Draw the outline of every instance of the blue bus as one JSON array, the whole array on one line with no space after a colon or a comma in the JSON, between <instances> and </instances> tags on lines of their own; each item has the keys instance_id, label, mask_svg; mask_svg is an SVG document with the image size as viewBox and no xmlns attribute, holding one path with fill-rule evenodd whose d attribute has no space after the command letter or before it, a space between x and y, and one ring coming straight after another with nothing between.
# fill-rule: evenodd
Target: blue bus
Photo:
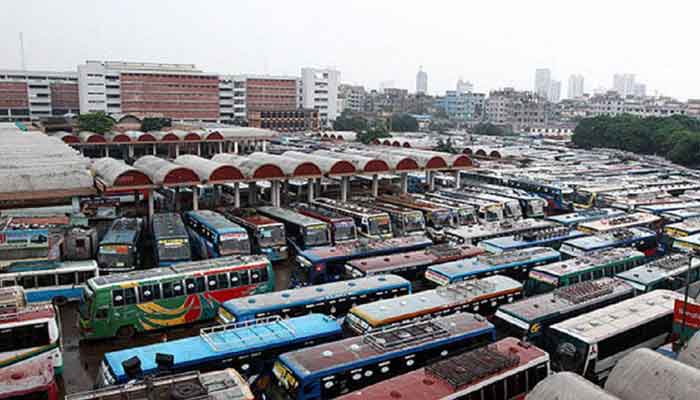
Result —
<instances>
[{"instance_id":1,"label":"blue bus","mask_svg":"<svg viewBox=\"0 0 700 400\"><path fill-rule=\"evenodd\" d=\"M479 242L479 246L492 253L499 253L533 247L551 247L557 250L562 242L587 235L586 233L567 227L557 227L538 231L534 231L516 235L503 237L494 238Z\"/></svg>"},{"instance_id":2,"label":"blue bus","mask_svg":"<svg viewBox=\"0 0 700 400\"><path fill-rule=\"evenodd\" d=\"M637 293L645 293L657 289L678 290L684 288L687 284L691 284L700 280L700 260L687 254L673 254L655 260L648 263L626 271L621 272L615 275L618 279L623 280L633 286Z\"/></svg>"},{"instance_id":3,"label":"blue bus","mask_svg":"<svg viewBox=\"0 0 700 400\"><path fill-rule=\"evenodd\" d=\"M194 253L201 259L216 258L224 256L237 255L246 255L251 253L251 248L247 232L244 228L232 222L219 213L208 210L199 210L185 212L185 220L192 242Z\"/></svg>"},{"instance_id":4,"label":"blue bus","mask_svg":"<svg viewBox=\"0 0 700 400\"><path fill-rule=\"evenodd\" d=\"M692 208L696 208L700 207L700 201L690 201L686 202L666 203L646 205L638 207L637 210L640 211L654 214L659 215L670 211L684 209Z\"/></svg>"},{"instance_id":5,"label":"blue bus","mask_svg":"<svg viewBox=\"0 0 700 400\"><path fill-rule=\"evenodd\" d=\"M600 209L594 209L586 210L570 213L548 216L544 219L554 222L561 224L561 225L574 227L581 223L582 223L623 216L626 212L610 208L602 208Z\"/></svg>"},{"instance_id":6,"label":"blue bus","mask_svg":"<svg viewBox=\"0 0 700 400\"><path fill-rule=\"evenodd\" d=\"M657 236L656 232L643 228L633 227L635 228L625 228L598 235L581 237L563 242L559 249L562 254L572 257L577 257L585 255L595 251L616 247L628 247L632 246L643 253L648 257L653 256L657 250Z\"/></svg>"},{"instance_id":7,"label":"blue bus","mask_svg":"<svg viewBox=\"0 0 700 400\"><path fill-rule=\"evenodd\" d=\"M229 368L234 368L246 377L258 374L281 353L341 338L342 334L341 325L331 317L314 314L283 320L278 317L274 317L234 324L220 325L202 329L198 336L106 353L100 366L97 382L98 387L125 383L135 378L162 373L165 366L159 364L159 358L173 356L172 365L167 366L167 373L179 373L197 370L201 372ZM133 368L133 364L137 364L139 368ZM139 360L134 363L133 358Z\"/></svg>"},{"instance_id":8,"label":"blue bus","mask_svg":"<svg viewBox=\"0 0 700 400\"><path fill-rule=\"evenodd\" d=\"M394 254L423 249L433 244L431 240L423 236L409 236L389 239L363 240L336 246L319 247L302 251L297 255L297 260L306 276L302 277L305 282L315 284L340 280L345 270L345 264L352 260L382 255Z\"/></svg>"},{"instance_id":9,"label":"blue bus","mask_svg":"<svg viewBox=\"0 0 700 400\"><path fill-rule=\"evenodd\" d=\"M268 399L330 399L351 391L358 390L382 380L417 369L429 363L479 347L495 341L495 327L484 318L467 313L458 313L411 324L376 331L372 333L282 354L275 363L271 371L265 374L257 382L269 382L263 389Z\"/></svg>"},{"instance_id":10,"label":"blue bus","mask_svg":"<svg viewBox=\"0 0 700 400\"><path fill-rule=\"evenodd\" d=\"M318 313L332 316L337 318L342 317L353 307L357 305L410 294L412 289L409 281L396 275L380 275L300 288L262 294L226 301L219 309L218 321L223 323L240 322L277 315L283 318L295 317L312 313Z\"/></svg>"},{"instance_id":11,"label":"blue bus","mask_svg":"<svg viewBox=\"0 0 700 400\"><path fill-rule=\"evenodd\" d=\"M151 233L152 233L154 260L159 267L165 267L180 262L191 261L191 247L188 234L187 229L180 215L175 213L158 213L153 216L151 224Z\"/></svg>"},{"instance_id":12,"label":"blue bus","mask_svg":"<svg viewBox=\"0 0 700 400\"><path fill-rule=\"evenodd\" d=\"M52 302L58 305L62 305L69 301L76 301L81 299L87 280L99 275L98 265L93 259L84 261L26 261L14 262L0 274L0 283L1 287L22 286L25 290L27 302Z\"/></svg>"},{"instance_id":13,"label":"blue bus","mask_svg":"<svg viewBox=\"0 0 700 400\"><path fill-rule=\"evenodd\" d=\"M692 208L673 210L665 212L659 215L665 220L674 223L681 222L690 219L696 219L700 218L700 207L696 208Z\"/></svg>"},{"instance_id":14,"label":"blue bus","mask_svg":"<svg viewBox=\"0 0 700 400\"><path fill-rule=\"evenodd\" d=\"M113 273L128 272L133 270L140 266L141 241L143 224L141 218L119 218L114 220L109 229L98 245L97 256L97 261L102 273Z\"/></svg>"},{"instance_id":15,"label":"blue bus","mask_svg":"<svg viewBox=\"0 0 700 400\"><path fill-rule=\"evenodd\" d=\"M430 266L426 272L425 279L441 286L445 286L452 283L497 274L505 275L522 282L528 278L529 272L533 267L561 260L561 254L557 251L549 248L539 247L534 247L521 250L511 251L493 255L484 255L473 258Z\"/></svg>"},{"instance_id":16,"label":"blue bus","mask_svg":"<svg viewBox=\"0 0 700 400\"><path fill-rule=\"evenodd\" d=\"M470 180L518 189L537 195L547 200L549 210L572 210L572 197L574 192L572 188L552 182L543 182L523 176L517 177L509 177L478 172L464 171L461 174L463 178Z\"/></svg>"}]
</instances>

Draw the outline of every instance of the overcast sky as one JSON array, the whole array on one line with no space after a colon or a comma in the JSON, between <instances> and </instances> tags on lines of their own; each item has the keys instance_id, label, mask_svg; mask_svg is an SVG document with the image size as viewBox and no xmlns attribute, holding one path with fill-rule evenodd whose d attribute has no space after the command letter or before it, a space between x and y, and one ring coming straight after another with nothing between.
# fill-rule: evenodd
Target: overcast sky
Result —
<instances>
[{"instance_id":1,"label":"overcast sky","mask_svg":"<svg viewBox=\"0 0 700 400\"><path fill-rule=\"evenodd\" d=\"M698 34L699 1L668 0L660 3L628 0L584 1L477 1L351 0L347 1L183 0L156 1L152 0L75 0L4 0L0 38L0 68L20 68L19 33L23 31L27 69L72 70L87 59L183 63L191 63L208 72L288 74L298 75L302 66L333 66L341 71L342 81L376 89L383 81L393 81L396 86L414 90L417 69L421 64L429 75L429 92L435 94L454 87L459 77L472 81L479 92L507 86L532 90L536 67L550 67L554 78L562 81L562 94L565 98L569 74L583 73L587 93L600 86L611 87L614 72L636 73L638 82L647 83L647 94L659 93L683 98L700 97Z\"/></svg>"}]
</instances>

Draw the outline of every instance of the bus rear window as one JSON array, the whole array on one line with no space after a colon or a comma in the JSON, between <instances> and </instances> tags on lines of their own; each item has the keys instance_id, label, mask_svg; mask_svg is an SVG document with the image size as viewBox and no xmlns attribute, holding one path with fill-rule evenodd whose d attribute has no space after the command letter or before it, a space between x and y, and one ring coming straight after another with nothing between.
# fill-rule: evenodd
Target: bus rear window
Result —
<instances>
[{"instance_id":1,"label":"bus rear window","mask_svg":"<svg viewBox=\"0 0 700 400\"><path fill-rule=\"evenodd\" d=\"M257 236L260 246L264 246L283 245L285 242L285 235L283 226L273 225L275 226L267 226L259 228L257 232Z\"/></svg>"},{"instance_id":2,"label":"bus rear window","mask_svg":"<svg viewBox=\"0 0 700 400\"><path fill-rule=\"evenodd\" d=\"M167 239L158 241L158 255L160 259L166 261L189 260L191 256L189 242L185 239Z\"/></svg>"},{"instance_id":3,"label":"bus rear window","mask_svg":"<svg viewBox=\"0 0 700 400\"><path fill-rule=\"evenodd\" d=\"M0 330L0 352L5 352L42 346L50 344L49 328L47 323L40 323L28 325L17 326Z\"/></svg>"},{"instance_id":4,"label":"bus rear window","mask_svg":"<svg viewBox=\"0 0 700 400\"><path fill-rule=\"evenodd\" d=\"M239 254L250 254L250 244L246 232L239 233L229 233L220 235L219 251L222 256L228 255Z\"/></svg>"}]
</instances>

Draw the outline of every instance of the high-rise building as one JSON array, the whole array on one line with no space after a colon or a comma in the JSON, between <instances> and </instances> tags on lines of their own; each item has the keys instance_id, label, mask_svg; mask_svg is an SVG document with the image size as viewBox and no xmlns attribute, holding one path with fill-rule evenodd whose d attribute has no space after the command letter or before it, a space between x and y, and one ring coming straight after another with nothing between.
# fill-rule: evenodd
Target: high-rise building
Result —
<instances>
[{"instance_id":1,"label":"high-rise building","mask_svg":"<svg viewBox=\"0 0 700 400\"><path fill-rule=\"evenodd\" d=\"M333 69L302 68L301 75L302 88L301 95L303 108L318 110L322 126L331 126L332 122L338 117L338 88L340 84L340 71Z\"/></svg>"},{"instance_id":2,"label":"high-rise building","mask_svg":"<svg viewBox=\"0 0 700 400\"><path fill-rule=\"evenodd\" d=\"M551 73L550 69L546 68L540 68L536 69L535 78L535 85L534 89L536 94L545 99L549 97L551 81Z\"/></svg>"},{"instance_id":3,"label":"high-rise building","mask_svg":"<svg viewBox=\"0 0 700 400\"><path fill-rule=\"evenodd\" d=\"M568 98L573 99L582 97L584 93L584 79L583 75L577 74L573 74L569 76L568 85Z\"/></svg>"},{"instance_id":4,"label":"high-rise building","mask_svg":"<svg viewBox=\"0 0 700 400\"><path fill-rule=\"evenodd\" d=\"M364 111L367 94L363 86L357 85L341 84L339 87L339 95L343 100L343 106L344 110L348 110L354 112L359 112Z\"/></svg>"},{"instance_id":5,"label":"high-rise building","mask_svg":"<svg viewBox=\"0 0 700 400\"><path fill-rule=\"evenodd\" d=\"M36 120L42 117L62 116L68 113L78 114L80 108L79 99L78 80L76 72L52 72L30 71L0 70L0 121L29 120Z\"/></svg>"},{"instance_id":6,"label":"high-rise building","mask_svg":"<svg viewBox=\"0 0 700 400\"><path fill-rule=\"evenodd\" d=\"M635 97L646 97L646 85L641 83L635 83L634 88L634 93L633 93Z\"/></svg>"},{"instance_id":7,"label":"high-rise building","mask_svg":"<svg viewBox=\"0 0 700 400\"><path fill-rule=\"evenodd\" d=\"M635 85L635 74L623 73L625 74L615 74L613 78L613 91L617 92L620 96L625 97L629 95L634 95Z\"/></svg>"},{"instance_id":8,"label":"high-rise building","mask_svg":"<svg viewBox=\"0 0 700 400\"><path fill-rule=\"evenodd\" d=\"M469 93L474 91L474 85L469 81L465 81L461 78L457 81L456 90L459 93Z\"/></svg>"},{"instance_id":9,"label":"high-rise building","mask_svg":"<svg viewBox=\"0 0 700 400\"><path fill-rule=\"evenodd\" d=\"M560 102L561 94L561 83L560 81L552 80L550 83L549 91L547 99L551 102L556 103Z\"/></svg>"},{"instance_id":10,"label":"high-rise building","mask_svg":"<svg viewBox=\"0 0 700 400\"><path fill-rule=\"evenodd\" d=\"M416 76L416 93L419 94L427 94L428 86L428 76L426 72L422 70L422 66L421 66Z\"/></svg>"}]
</instances>

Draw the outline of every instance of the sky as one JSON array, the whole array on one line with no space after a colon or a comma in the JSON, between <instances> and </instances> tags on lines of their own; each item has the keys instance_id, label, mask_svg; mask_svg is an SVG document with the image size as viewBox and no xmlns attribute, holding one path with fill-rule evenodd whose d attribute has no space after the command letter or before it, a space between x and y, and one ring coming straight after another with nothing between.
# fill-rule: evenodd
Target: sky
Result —
<instances>
[{"instance_id":1,"label":"sky","mask_svg":"<svg viewBox=\"0 0 700 400\"><path fill-rule=\"evenodd\" d=\"M613 73L635 73L637 81L647 84L647 94L661 94L683 99L700 97L700 53L697 49L699 2L670 0L661 3L624 0L552 1L536 0L442 1L352 0L348 1L188 0L89 0L4 0L0 38L0 69L19 69L21 65L19 34L23 32L26 68L30 70L73 70L86 60L114 60L195 64L204 71L230 74L245 73L299 75L302 67L332 67L340 70L342 83L362 84L367 88L378 88L382 82L392 81L395 86L415 91L415 77L420 65L428 73L430 94L437 94L453 88L460 77L474 83L475 90L483 92L504 87L533 90L535 68L550 68L555 79L562 81L562 94L565 98L569 74L583 73L587 93L598 87L611 87Z\"/></svg>"}]
</instances>

